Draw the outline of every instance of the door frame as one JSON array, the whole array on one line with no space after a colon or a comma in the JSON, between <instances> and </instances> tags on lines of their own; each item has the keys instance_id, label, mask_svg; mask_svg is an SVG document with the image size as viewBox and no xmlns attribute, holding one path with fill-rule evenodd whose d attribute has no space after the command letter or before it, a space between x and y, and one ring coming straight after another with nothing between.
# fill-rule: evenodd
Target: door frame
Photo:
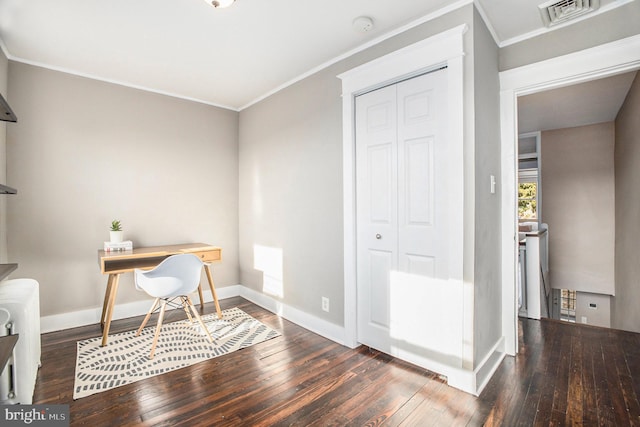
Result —
<instances>
[{"instance_id":1,"label":"door frame","mask_svg":"<svg viewBox=\"0 0 640 427\"><path fill-rule=\"evenodd\" d=\"M517 229L517 140L518 136L517 121L517 97L543 91L606 77L640 68L640 34L591 48L505 71L500 73L501 144L502 224L501 228L502 266L502 326L505 339L505 352L514 356L518 350L516 261L518 248Z\"/></svg>"},{"instance_id":2,"label":"door frame","mask_svg":"<svg viewBox=\"0 0 640 427\"><path fill-rule=\"evenodd\" d=\"M352 348L358 346L357 333L356 214L355 181L355 96L426 72L447 65L449 112L449 132L452 162L449 169L451 187L456 189L454 205L458 207L451 215L452 243L450 253L450 271L452 279L462 281L463 269L463 130L463 79L464 35L469 26L463 24L354 68L337 76L342 80L343 115L343 215L344 233L344 344ZM465 342L473 342L467 334L472 334L473 310L465 314ZM467 351L473 352L473 348L465 349L465 356ZM471 322L471 327L466 326Z\"/></svg>"}]
</instances>

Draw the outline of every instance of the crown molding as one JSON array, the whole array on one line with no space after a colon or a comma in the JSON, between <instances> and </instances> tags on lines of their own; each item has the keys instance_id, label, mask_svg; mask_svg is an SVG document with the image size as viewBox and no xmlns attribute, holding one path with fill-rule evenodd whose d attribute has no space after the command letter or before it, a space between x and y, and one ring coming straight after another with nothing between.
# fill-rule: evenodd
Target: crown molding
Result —
<instances>
[{"instance_id":1,"label":"crown molding","mask_svg":"<svg viewBox=\"0 0 640 427\"><path fill-rule=\"evenodd\" d=\"M63 67L54 66L36 61L33 61L11 55L7 55L9 60L41 68L76 76L121 86L144 91L170 97L203 104L214 107L238 112L238 109L227 105L214 103L197 98L190 97L175 93L156 89L119 80L106 78L88 73L84 73ZM2 47L1 42L0 47Z\"/></svg>"}]
</instances>

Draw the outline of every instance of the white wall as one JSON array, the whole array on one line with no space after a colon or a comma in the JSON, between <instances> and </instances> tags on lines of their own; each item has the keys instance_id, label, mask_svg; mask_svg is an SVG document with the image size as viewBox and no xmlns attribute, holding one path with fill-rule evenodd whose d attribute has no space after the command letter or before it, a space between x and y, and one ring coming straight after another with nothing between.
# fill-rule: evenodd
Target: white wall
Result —
<instances>
[{"instance_id":1,"label":"white wall","mask_svg":"<svg viewBox=\"0 0 640 427\"><path fill-rule=\"evenodd\" d=\"M8 250L11 260L20 264L11 277L32 277L40 283L41 315L46 316L101 307L107 278L100 274L96 252L107 238L110 221L117 218L123 222L125 238L133 240L135 247L188 242L207 243L223 247L223 264L213 269L217 287L238 284L237 238L238 234L238 113L209 106L9 61L9 79L12 107L20 120L7 131L8 181L19 190L8 204ZM117 304L149 298L134 289L131 275L122 275Z\"/></svg>"},{"instance_id":2,"label":"white wall","mask_svg":"<svg viewBox=\"0 0 640 427\"><path fill-rule=\"evenodd\" d=\"M541 171L542 203L541 220L549 225L549 259L550 281L553 288L611 295L615 294L614 279L615 203L614 156L614 122L542 132L541 141L542 167Z\"/></svg>"}]
</instances>

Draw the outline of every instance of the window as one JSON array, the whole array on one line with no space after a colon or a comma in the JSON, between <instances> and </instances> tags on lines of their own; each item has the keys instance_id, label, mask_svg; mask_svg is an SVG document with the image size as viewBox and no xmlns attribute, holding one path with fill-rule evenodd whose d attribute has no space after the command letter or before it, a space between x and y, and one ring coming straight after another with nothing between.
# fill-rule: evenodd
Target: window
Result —
<instances>
[{"instance_id":1,"label":"window","mask_svg":"<svg viewBox=\"0 0 640 427\"><path fill-rule=\"evenodd\" d=\"M539 220L540 202L540 186L539 171L541 167L540 156L540 132L533 132L519 135L518 140L518 215L519 219L524 221Z\"/></svg>"},{"instance_id":2,"label":"window","mask_svg":"<svg viewBox=\"0 0 640 427\"><path fill-rule=\"evenodd\" d=\"M576 291L572 290L562 289L561 292L560 321L561 320L570 322L575 323L576 319L576 314L575 310L576 304Z\"/></svg>"},{"instance_id":3,"label":"window","mask_svg":"<svg viewBox=\"0 0 640 427\"><path fill-rule=\"evenodd\" d=\"M518 188L518 215L519 219L538 219L537 204L538 185L536 181L528 181L520 180Z\"/></svg>"}]
</instances>

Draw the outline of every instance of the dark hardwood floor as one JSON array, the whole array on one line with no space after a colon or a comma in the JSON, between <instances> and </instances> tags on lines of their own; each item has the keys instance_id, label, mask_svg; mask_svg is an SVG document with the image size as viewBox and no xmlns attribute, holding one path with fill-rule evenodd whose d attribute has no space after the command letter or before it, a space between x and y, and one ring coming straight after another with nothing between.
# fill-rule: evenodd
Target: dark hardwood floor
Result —
<instances>
[{"instance_id":1,"label":"dark hardwood floor","mask_svg":"<svg viewBox=\"0 0 640 427\"><path fill-rule=\"evenodd\" d=\"M295 325L241 298L222 300L222 309L236 306L263 322L282 332L282 336L254 346L186 368L74 401L72 397L77 340L101 335L99 326L90 326L42 335L42 360L33 403L70 404L71 425L112 426L136 425L195 426L403 426L500 425L508 426L551 425L617 426L640 425L640 334L548 321L521 320L520 352L516 358L507 356L481 395L477 397L449 387L434 374L364 347L353 350L343 347ZM118 320L112 324L112 333L136 328L142 318ZM171 312L166 321L178 320L179 312ZM212 312L214 307L206 306L205 312Z\"/></svg>"}]
</instances>

